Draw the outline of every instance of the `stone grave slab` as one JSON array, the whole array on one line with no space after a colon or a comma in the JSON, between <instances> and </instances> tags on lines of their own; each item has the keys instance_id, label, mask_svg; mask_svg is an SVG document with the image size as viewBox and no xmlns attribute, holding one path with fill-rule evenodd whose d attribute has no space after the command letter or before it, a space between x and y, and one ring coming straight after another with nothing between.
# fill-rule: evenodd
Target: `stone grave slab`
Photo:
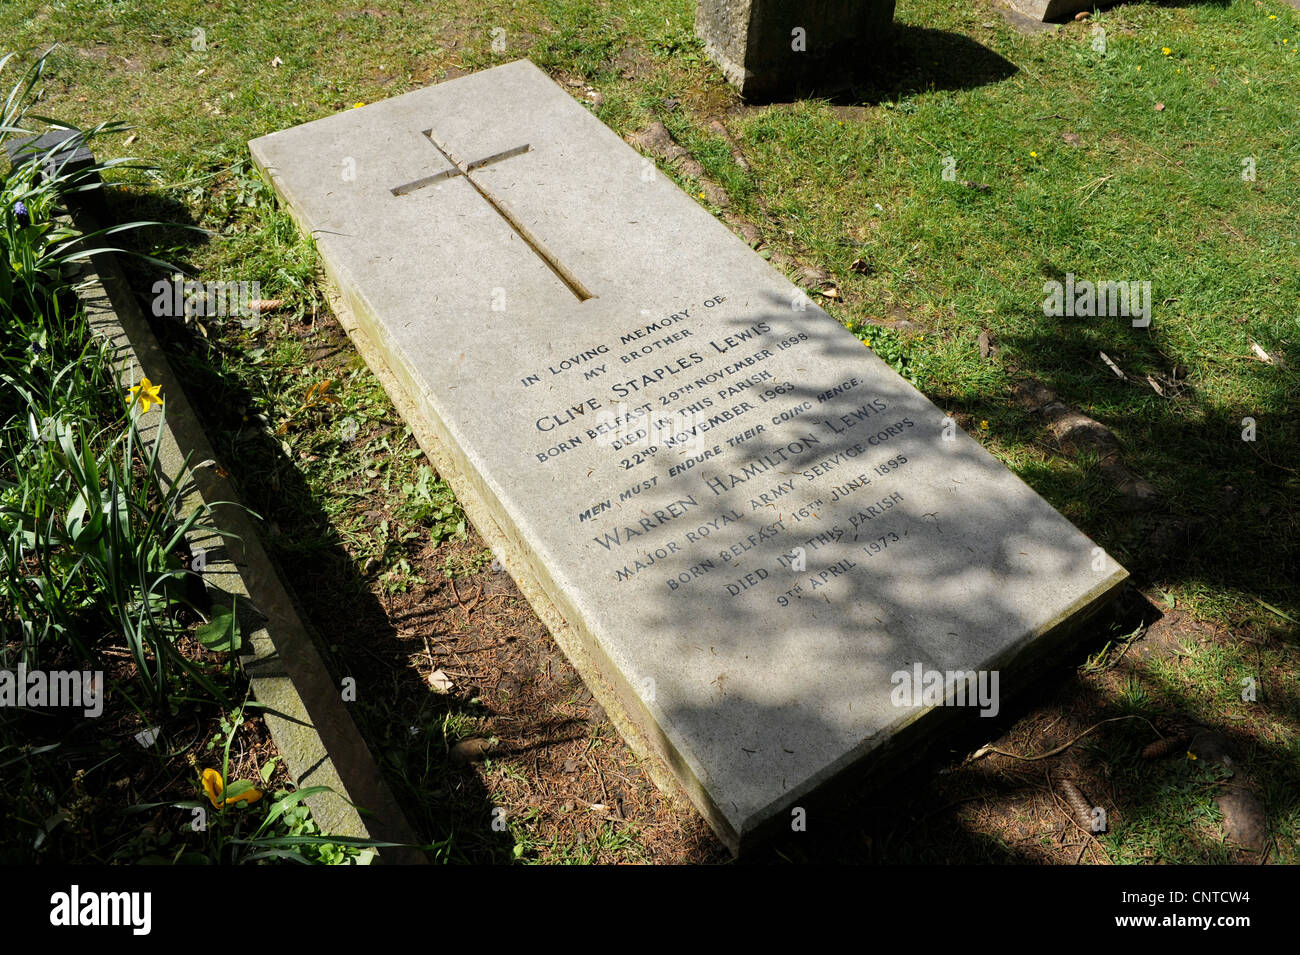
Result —
<instances>
[{"instance_id":1,"label":"stone grave slab","mask_svg":"<svg viewBox=\"0 0 1300 955\"><path fill-rule=\"evenodd\" d=\"M793 810L822 786L881 761L910 733L956 708L898 694L911 675L1003 669L1002 691L1116 591L1128 574L831 317L531 63L519 61L255 139L251 154L317 247L370 353L382 357L397 404L419 419L450 481L486 534L510 542L507 566L633 747L658 756L733 851L772 825L789 825Z\"/></svg>"}]
</instances>

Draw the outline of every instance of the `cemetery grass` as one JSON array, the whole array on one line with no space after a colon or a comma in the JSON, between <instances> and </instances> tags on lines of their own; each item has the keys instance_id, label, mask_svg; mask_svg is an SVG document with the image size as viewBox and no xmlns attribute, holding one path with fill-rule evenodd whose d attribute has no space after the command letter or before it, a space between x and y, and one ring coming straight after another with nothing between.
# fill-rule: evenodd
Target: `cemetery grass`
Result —
<instances>
[{"instance_id":1,"label":"cemetery grass","mask_svg":"<svg viewBox=\"0 0 1300 955\"><path fill-rule=\"evenodd\" d=\"M1060 670L988 727L975 720L899 788L836 808L806 838L775 846L768 858L883 861L1212 862L1234 859L1215 798L1229 782L1184 750L1142 759L1151 740L1212 728L1226 738L1269 818L1268 860L1300 861L1300 646L1297 343L1297 74L1300 13L1280 3L1129 4L1092 16L1108 37L1100 54L1085 23L1024 37L1007 28L992 6L902 0L897 61L854 93L770 107L739 104L692 38L689 2L537 2L483 10L471 3L260 3L255 14L190 2L125 4L87 0L51 7L23 1L0 10L0 28L33 47L58 39L43 111L66 116L128 115L139 128L130 148L161 164L158 179L123 191L125 218L191 219L218 234L210 243L156 233L152 249L194 268L201 279L255 279L284 306L256 325L159 322L244 500L267 519L267 541L339 676L357 677L355 714L417 829L447 861L715 861L724 855L700 819L652 787L509 581L490 560L329 312L311 249L250 170L244 142L258 135L520 56L530 56L625 136L659 120L700 165L704 180L667 163L660 167L732 224L756 225L765 253L1130 571L1139 593ZM1139 509L1110 482L1096 454L1060 448L1012 388L1030 375L1118 436L1129 468L1158 489L1155 504ZM1152 327L1138 330L1123 318L1047 318L1042 283L1066 276L1152 282ZM1109 813L1110 831L1094 839L1071 822L1058 794L1067 778ZM1040 755L1117 715L1052 759L967 758L992 736L1003 752ZM507 52L490 50L494 26L506 30ZM428 687L435 669L452 682L446 694ZM490 828L495 807L505 808L508 832ZM1245 678L1259 684L1255 703L1240 699ZM143 301L157 274L135 273ZM1256 441L1241 441L1245 417L1255 420ZM207 50L192 50L194 28L204 29ZM995 350L985 359L976 340L983 330ZM476 756L456 744L483 739ZM724 203L702 198L716 184Z\"/></svg>"}]
</instances>

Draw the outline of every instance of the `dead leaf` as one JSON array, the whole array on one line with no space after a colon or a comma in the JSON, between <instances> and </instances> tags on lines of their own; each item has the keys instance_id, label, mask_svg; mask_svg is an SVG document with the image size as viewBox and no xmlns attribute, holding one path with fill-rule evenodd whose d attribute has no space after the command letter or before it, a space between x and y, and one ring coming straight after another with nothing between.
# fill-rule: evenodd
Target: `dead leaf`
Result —
<instances>
[{"instance_id":1,"label":"dead leaf","mask_svg":"<svg viewBox=\"0 0 1300 955\"><path fill-rule=\"evenodd\" d=\"M1076 133L1068 131L1062 134L1063 140L1068 144L1075 146L1079 146L1081 142L1081 137Z\"/></svg>"},{"instance_id":2,"label":"dead leaf","mask_svg":"<svg viewBox=\"0 0 1300 955\"><path fill-rule=\"evenodd\" d=\"M993 348L988 330L981 330L978 337L978 342L981 358L988 359L992 353Z\"/></svg>"},{"instance_id":3,"label":"dead leaf","mask_svg":"<svg viewBox=\"0 0 1300 955\"><path fill-rule=\"evenodd\" d=\"M1155 111L1164 111L1165 106L1163 102L1158 102L1154 107Z\"/></svg>"},{"instance_id":4,"label":"dead leaf","mask_svg":"<svg viewBox=\"0 0 1300 955\"><path fill-rule=\"evenodd\" d=\"M1146 377L1147 382L1157 394L1163 397L1165 393L1163 389L1153 377L1148 373Z\"/></svg>"},{"instance_id":5,"label":"dead leaf","mask_svg":"<svg viewBox=\"0 0 1300 955\"><path fill-rule=\"evenodd\" d=\"M1274 364L1274 359L1262 347L1251 339L1250 344L1256 358L1265 363Z\"/></svg>"},{"instance_id":6,"label":"dead leaf","mask_svg":"<svg viewBox=\"0 0 1300 955\"><path fill-rule=\"evenodd\" d=\"M436 692L443 693L449 693L454 686L454 682L442 669L437 669L430 674L429 679L429 684Z\"/></svg>"},{"instance_id":7,"label":"dead leaf","mask_svg":"<svg viewBox=\"0 0 1300 955\"><path fill-rule=\"evenodd\" d=\"M258 299L249 303L249 309L250 313L257 315L278 309L283 306L283 299Z\"/></svg>"},{"instance_id":8,"label":"dead leaf","mask_svg":"<svg viewBox=\"0 0 1300 955\"><path fill-rule=\"evenodd\" d=\"M1074 17L1074 21L1081 21L1090 17L1092 11L1088 11L1084 10L1077 13Z\"/></svg>"},{"instance_id":9,"label":"dead leaf","mask_svg":"<svg viewBox=\"0 0 1300 955\"><path fill-rule=\"evenodd\" d=\"M137 137L137 133L131 133L123 142L123 146L129 146L135 141Z\"/></svg>"},{"instance_id":10,"label":"dead leaf","mask_svg":"<svg viewBox=\"0 0 1300 955\"><path fill-rule=\"evenodd\" d=\"M469 738L456 744L451 748L450 755L452 762L460 764L481 761L491 755L495 748L492 740L481 738Z\"/></svg>"},{"instance_id":11,"label":"dead leaf","mask_svg":"<svg viewBox=\"0 0 1300 955\"><path fill-rule=\"evenodd\" d=\"M1099 354L1104 363L1122 380L1127 380L1125 375L1115 363L1103 352L1099 352Z\"/></svg>"},{"instance_id":12,"label":"dead leaf","mask_svg":"<svg viewBox=\"0 0 1300 955\"><path fill-rule=\"evenodd\" d=\"M867 275L871 273L871 265L864 259L859 257L852 262L849 269L856 274Z\"/></svg>"},{"instance_id":13,"label":"dead leaf","mask_svg":"<svg viewBox=\"0 0 1300 955\"><path fill-rule=\"evenodd\" d=\"M277 55L271 60L270 64L273 68L277 68L284 64L280 57Z\"/></svg>"},{"instance_id":14,"label":"dead leaf","mask_svg":"<svg viewBox=\"0 0 1300 955\"><path fill-rule=\"evenodd\" d=\"M823 297L834 300L841 298L837 287L831 285L831 287L821 290L820 293Z\"/></svg>"}]
</instances>

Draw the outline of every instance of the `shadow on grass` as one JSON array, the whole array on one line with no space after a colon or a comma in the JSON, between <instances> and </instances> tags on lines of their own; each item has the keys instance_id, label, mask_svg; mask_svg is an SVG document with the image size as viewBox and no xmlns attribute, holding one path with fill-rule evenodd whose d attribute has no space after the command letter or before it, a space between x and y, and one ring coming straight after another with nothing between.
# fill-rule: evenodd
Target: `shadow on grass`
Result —
<instances>
[{"instance_id":1,"label":"shadow on grass","mask_svg":"<svg viewBox=\"0 0 1300 955\"><path fill-rule=\"evenodd\" d=\"M1156 485L1161 495L1150 509L1136 510L1108 484L1097 468L1043 470L1031 483L1060 510L1087 499L1097 504L1083 530L1105 545L1130 569L1136 583L1206 584L1217 589L1238 591L1295 607L1300 596L1300 422L1293 413L1300 391L1293 369L1300 363L1300 344L1283 340L1275 349L1274 364L1255 363L1256 398L1233 406L1212 400L1167 356L1177 351L1156 318L1148 328L1133 328L1127 317L1051 318L1030 310L1016 321L1023 333L1003 336L999 343L1015 355L1016 375L1030 376L1051 386L1063 402L1097 418L1120 438L1129 468ZM998 395L972 403L935 394L940 405L978 418L1007 417L1006 402ZM1042 438L1043 422L1027 415L1010 438L1027 444ZM1122 380L1101 360L1102 351L1125 374Z\"/></svg>"},{"instance_id":2,"label":"shadow on grass","mask_svg":"<svg viewBox=\"0 0 1300 955\"><path fill-rule=\"evenodd\" d=\"M1003 56L962 34L896 23L886 50L860 62L845 64L845 73L832 84L807 83L795 89L795 96L754 98L755 104L788 102L795 98L825 98L835 105L873 105L926 91L971 89L1005 80L1017 73L1017 67Z\"/></svg>"}]
</instances>

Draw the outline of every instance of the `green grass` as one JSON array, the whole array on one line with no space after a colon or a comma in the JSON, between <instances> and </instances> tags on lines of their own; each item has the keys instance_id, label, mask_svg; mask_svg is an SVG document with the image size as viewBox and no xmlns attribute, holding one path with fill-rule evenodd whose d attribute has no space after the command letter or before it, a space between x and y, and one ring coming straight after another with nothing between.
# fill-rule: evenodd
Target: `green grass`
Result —
<instances>
[{"instance_id":1,"label":"green grass","mask_svg":"<svg viewBox=\"0 0 1300 955\"><path fill-rule=\"evenodd\" d=\"M498 4L389 2L233 4L22 0L0 9L0 27L16 47L41 48L58 39L42 111L87 123L104 116L130 116L139 138L100 149L147 156L160 172L125 196L134 218L189 218L216 233L209 243L159 232L156 249L210 278L253 279L290 309L256 330L222 326L197 347L178 338L176 361L208 390L222 425L216 440L254 504L308 517L269 538L279 561L323 560L340 542L359 564L373 557L399 588L410 549L459 532L459 509L427 469L373 377L357 363L332 387L339 403L301 411L314 358L286 324L324 308L313 252L252 173L244 143L252 137L522 56L604 97L597 115L623 135L660 119L772 246L833 274L842 298L818 300L1130 570L1142 588L1254 642L1198 648L1189 659L1146 664L1142 680L1106 701L1124 713L1179 709L1213 722L1242 707L1232 691L1244 675L1273 674L1249 722L1263 766L1294 780L1297 698L1275 691L1297 668L1296 619L1300 619L1300 377L1300 234L1300 88L1300 12L1274 1L1187 5L1123 4L1054 33L1018 35L989 7L906 0L898 6L898 62L854 96L741 109L692 36L689 0L545 1ZM1109 426L1124 444L1128 466L1161 492L1155 509L1133 513L1090 454L1064 455L1047 442L1040 421L1008 399L1015 374L1041 378L1066 402ZM1192 776L1151 788L1152 816L1112 847L1122 858L1219 859L1207 842L1209 784ZM1139 330L1120 318L1045 317L1043 282L1064 276L1151 282L1152 326ZM533 840L521 823L512 836L532 856L568 862L596 850ZM416 752L398 758L405 798L434 812ZM1300 809L1274 793L1279 850L1295 858ZM343 419L395 426L360 446L338 440ZM379 704L370 729L404 751L412 747ZM391 517L380 527L357 516L360 495L384 501ZM1155 546L1171 521L1199 528L1187 546ZM708 123L722 117L749 163L743 170ZM999 349L995 361L981 360L975 338L985 328ZM442 727L438 746L478 731L471 716L464 727ZM916 326L902 331L875 328L893 309ZM274 431L289 418L277 450L249 436ZM1103 351L1129 375L1121 382L1099 360ZM1256 441L1241 441L1244 417L1256 421ZM1091 24L1106 30L1105 51L1095 50ZM1279 361L1252 361L1252 342Z\"/></svg>"}]
</instances>

